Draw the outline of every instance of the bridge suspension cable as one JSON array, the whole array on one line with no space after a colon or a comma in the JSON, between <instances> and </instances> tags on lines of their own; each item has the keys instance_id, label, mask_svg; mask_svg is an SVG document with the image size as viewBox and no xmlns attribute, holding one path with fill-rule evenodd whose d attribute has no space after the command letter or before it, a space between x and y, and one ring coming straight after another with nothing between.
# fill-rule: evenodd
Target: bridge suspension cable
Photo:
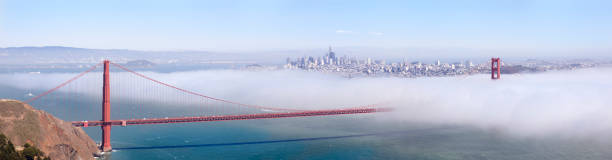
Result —
<instances>
[{"instance_id":1,"label":"bridge suspension cable","mask_svg":"<svg viewBox=\"0 0 612 160\"><path fill-rule=\"evenodd\" d=\"M273 107L256 105L248 104L241 103L227 100L208 96L195 92L185 89L181 88L156 80L152 78L136 72L118 64L114 63L111 62L111 64L123 70L131 73L138 76L154 82L163 85L180 91L185 93L205 98L213 100L227 103L241 106L260 109L264 109L276 111L308 111L306 110L295 109L287 108Z\"/></svg>"},{"instance_id":2,"label":"bridge suspension cable","mask_svg":"<svg viewBox=\"0 0 612 160\"><path fill-rule=\"evenodd\" d=\"M250 108L262 109L274 111L297 112L307 111L311 111L311 110L277 107L265 106L249 104L242 103L214 97L209 96L175 86L152 78L127 68L119 64L114 63L110 62L112 65L137 76L153 82L162 85L179 91L185 93L216 101ZM28 103L28 104L42 97L60 89L61 88L78 79L102 65L103 63L101 62L78 74L70 79L65 81L59 85L23 102ZM379 106L388 103L386 102L382 103L378 103L359 106L353 107L348 107L343 109L364 108L370 108Z\"/></svg>"},{"instance_id":3,"label":"bridge suspension cable","mask_svg":"<svg viewBox=\"0 0 612 160\"><path fill-rule=\"evenodd\" d=\"M24 102L28 104L38 99L55 91L78 79L88 73L94 70L101 65L102 65L102 63L98 63L87 70L68 80L53 88L44 92L41 94L29 99L25 101Z\"/></svg>"}]
</instances>

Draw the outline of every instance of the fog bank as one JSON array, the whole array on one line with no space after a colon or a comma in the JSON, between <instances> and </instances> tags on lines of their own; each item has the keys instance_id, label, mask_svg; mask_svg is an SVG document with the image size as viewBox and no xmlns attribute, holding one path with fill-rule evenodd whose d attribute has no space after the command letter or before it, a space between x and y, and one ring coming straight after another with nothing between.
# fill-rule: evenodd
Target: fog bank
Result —
<instances>
[{"instance_id":1,"label":"fog bank","mask_svg":"<svg viewBox=\"0 0 612 160\"><path fill-rule=\"evenodd\" d=\"M242 103L304 109L342 108L384 102L392 102L388 105L397 109L388 116L378 116L379 121L397 121L468 125L497 130L520 135L552 135L579 136L604 135L612 130L612 113L609 103L612 92L612 68L598 68L569 71L558 71L534 74L525 74L503 75L501 80L490 80L488 75L435 78L420 78L412 79L387 77L383 78L365 77L349 79L331 74L297 71L257 71L213 70L167 73L144 72L144 74L164 82L214 97L237 101ZM30 90L38 88L49 89L77 74L2 74L0 84ZM121 88L124 97L154 100L150 97L130 97L128 90L146 91L148 88L134 88L143 85L115 84L118 80L112 83L117 88ZM101 86L101 74L93 73L86 85ZM116 77L130 77L125 73L112 73ZM168 95L158 94L156 96L173 97ZM98 89L91 94L99 94Z\"/></svg>"}]
</instances>

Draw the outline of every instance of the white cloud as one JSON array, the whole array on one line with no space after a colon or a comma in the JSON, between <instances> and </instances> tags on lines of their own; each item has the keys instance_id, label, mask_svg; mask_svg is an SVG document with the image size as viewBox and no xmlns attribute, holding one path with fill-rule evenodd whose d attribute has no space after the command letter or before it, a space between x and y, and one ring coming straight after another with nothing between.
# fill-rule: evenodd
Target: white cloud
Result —
<instances>
[{"instance_id":1,"label":"white cloud","mask_svg":"<svg viewBox=\"0 0 612 160\"><path fill-rule=\"evenodd\" d=\"M350 34L355 33L353 31L345 30L336 30L335 32L338 34Z\"/></svg>"}]
</instances>

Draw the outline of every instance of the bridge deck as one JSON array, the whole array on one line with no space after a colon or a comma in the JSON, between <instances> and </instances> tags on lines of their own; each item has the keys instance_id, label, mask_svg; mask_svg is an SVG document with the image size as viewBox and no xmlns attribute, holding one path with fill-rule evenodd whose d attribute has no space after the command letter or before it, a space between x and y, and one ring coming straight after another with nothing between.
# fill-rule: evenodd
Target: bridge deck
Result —
<instances>
[{"instance_id":1,"label":"bridge deck","mask_svg":"<svg viewBox=\"0 0 612 160\"><path fill-rule=\"evenodd\" d=\"M72 122L72 126L82 127L86 127L101 126L105 124L126 126L127 125L157 124L166 123L182 123L193 122L216 121L241 120L259 119L282 118L298 117L317 116L333 115L352 114L358 114L380 112L390 111L390 108L357 108L353 109L345 109L327 110L307 111L297 112L275 113L246 114L244 115L233 115L211 116L190 117L170 118L140 119L122 120L112 120L107 122L101 121L76 121Z\"/></svg>"}]
</instances>

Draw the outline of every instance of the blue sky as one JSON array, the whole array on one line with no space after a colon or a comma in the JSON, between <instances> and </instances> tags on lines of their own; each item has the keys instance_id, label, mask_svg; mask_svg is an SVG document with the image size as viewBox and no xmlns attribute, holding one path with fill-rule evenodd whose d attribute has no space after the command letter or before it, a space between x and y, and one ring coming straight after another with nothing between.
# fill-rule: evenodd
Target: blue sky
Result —
<instances>
[{"instance_id":1,"label":"blue sky","mask_svg":"<svg viewBox=\"0 0 612 160\"><path fill-rule=\"evenodd\" d=\"M328 45L351 47L394 48L458 48L469 49L540 52L544 53L565 52L586 52L609 53L612 48L612 1L562 1L481 0L381 1L321 1L315 0L293 1L180 1L52 1L0 0L0 47L61 45L86 48L156 50L204 50L219 51L301 49L324 48Z\"/></svg>"}]
</instances>

